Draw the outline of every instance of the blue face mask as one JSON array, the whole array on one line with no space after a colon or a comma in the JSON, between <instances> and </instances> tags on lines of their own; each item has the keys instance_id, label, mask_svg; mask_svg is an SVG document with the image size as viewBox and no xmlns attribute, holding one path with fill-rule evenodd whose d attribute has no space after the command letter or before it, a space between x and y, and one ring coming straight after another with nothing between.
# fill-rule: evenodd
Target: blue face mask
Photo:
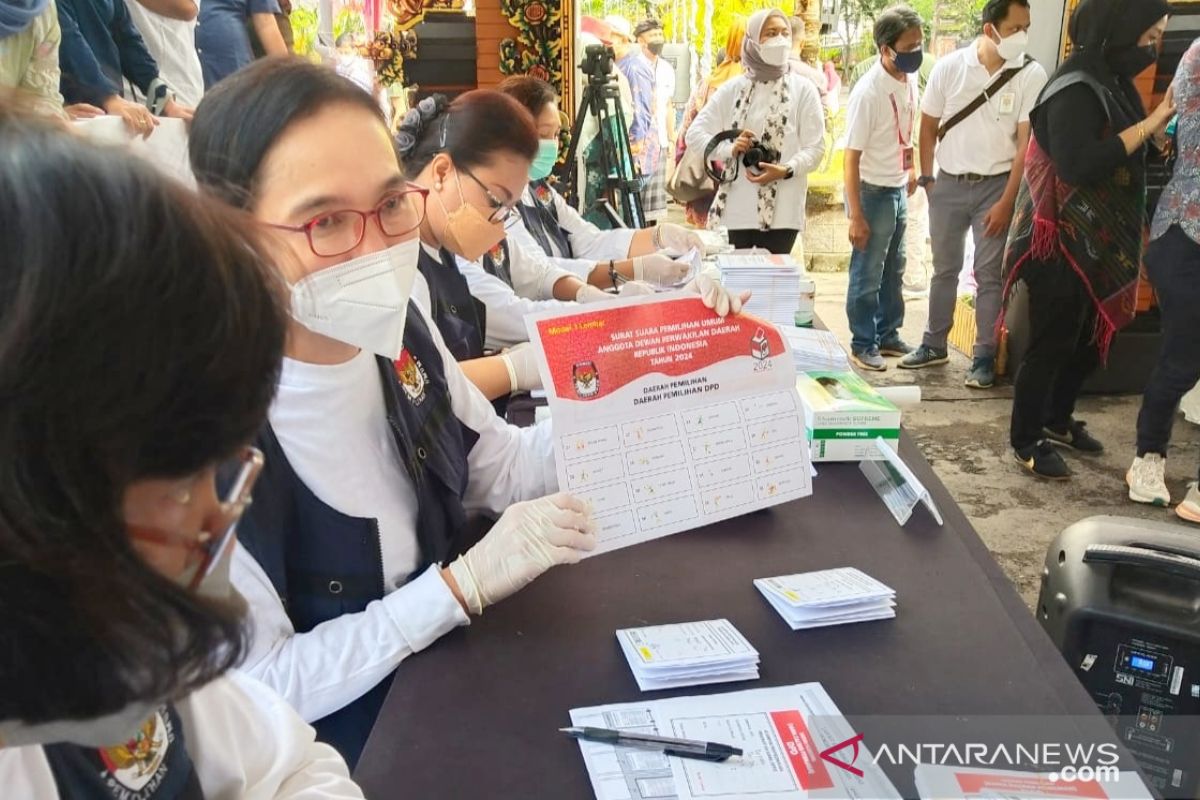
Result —
<instances>
[{"instance_id":1,"label":"blue face mask","mask_svg":"<svg viewBox=\"0 0 1200 800\"><path fill-rule=\"evenodd\" d=\"M894 56L894 62L896 69L904 73L911 74L918 72L923 62L923 50L919 50L903 53L893 50Z\"/></svg>"},{"instance_id":2,"label":"blue face mask","mask_svg":"<svg viewBox=\"0 0 1200 800\"><path fill-rule=\"evenodd\" d=\"M533 161L530 170L530 178L534 181L542 180L550 175L558 159L559 149L559 142L556 138L539 140L538 152Z\"/></svg>"}]
</instances>

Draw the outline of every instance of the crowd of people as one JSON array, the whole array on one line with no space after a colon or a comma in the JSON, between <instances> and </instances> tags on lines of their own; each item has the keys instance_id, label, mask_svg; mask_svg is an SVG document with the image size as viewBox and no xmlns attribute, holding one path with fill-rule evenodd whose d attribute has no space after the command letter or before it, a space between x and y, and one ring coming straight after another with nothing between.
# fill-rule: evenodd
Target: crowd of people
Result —
<instances>
[{"instance_id":1,"label":"crowd of people","mask_svg":"<svg viewBox=\"0 0 1200 800\"><path fill-rule=\"evenodd\" d=\"M399 664L554 568L578 562L596 543L590 506L558 487L548 421L516 428L501 413L510 396L542 385L523 319L529 312L680 288L723 317L749 301L676 256L706 244L697 230L664 221L639 229L602 229L583 218L551 185L562 125L557 92L537 77L512 77L496 89L423 99L393 127L371 91L332 68L289 56L275 0L201 5L183 0L0 0L0 107L0 450L0 672L17 691L0 692L0 786L15 797L361 797L350 776ZM905 6L886 10L873 24L878 57L853 88L847 109L846 196L853 254L847 303L853 361L866 370L943 365L965 234L975 235L978 337L967 386L992 386L1004 300L1018 282L1028 295L1032 341L1017 371L1011 440L1018 462L1041 477L1068 476L1058 445L1086 453L1102 449L1073 411L1082 384L1128 319L1142 248L1146 148L1171 148L1170 120L1180 163L1156 210L1144 261L1159 291L1165 343L1139 418L1129 497L1166 505L1163 469L1175 408L1200 375L1196 146L1200 143L1200 43L1190 49L1164 102L1147 114L1130 80L1152 61L1169 12L1165 0L1083 0L1071 23L1076 52L1051 76L1023 54L1030 21L1027 0L988 0L979 39L934 66L922 96L915 79L924 61L922 19ZM797 21L770 8L737 23L716 70L693 93L678 130L659 23L607 24L635 112L632 144L644 175L665 187L671 167L701 149L714 190L689 208L691 222L726 230L733 244L789 253L802 237L808 176L825 156L825 113L839 100L827 73L798 59ZM186 119L193 191L128 153L75 137L63 120L113 114L143 136L165 115ZM928 193L934 262L928 329L915 350L900 338L908 197ZM1200 493L1193 484L1176 513L1200 523Z\"/></svg>"}]
</instances>

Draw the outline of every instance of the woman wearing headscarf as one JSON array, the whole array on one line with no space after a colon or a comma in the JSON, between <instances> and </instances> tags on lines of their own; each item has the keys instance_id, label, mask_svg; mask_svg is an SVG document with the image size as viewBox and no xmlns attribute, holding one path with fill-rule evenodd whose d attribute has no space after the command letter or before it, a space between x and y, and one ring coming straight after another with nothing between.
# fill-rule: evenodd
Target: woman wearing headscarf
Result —
<instances>
[{"instance_id":1,"label":"woman wearing headscarf","mask_svg":"<svg viewBox=\"0 0 1200 800\"><path fill-rule=\"evenodd\" d=\"M1157 292L1163 338L1158 362L1146 388L1137 425L1137 452L1127 476L1130 500L1164 506L1171 501L1164 479L1166 452L1177 407L1184 396L1200 380L1200 221L1195 210L1200 203L1200 40L1195 41L1184 55L1175 73L1174 96L1179 115L1175 134L1178 154L1174 172L1156 208L1145 258L1146 270ZM1175 509L1180 518L1200 524L1200 489L1192 482L1183 501Z\"/></svg>"},{"instance_id":2,"label":"woman wearing headscarf","mask_svg":"<svg viewBox=\"0 0 1200 800\"><path fill-rule=\"evenodd\" d=\"M724 50L724 58L713 69L708 78L696 86L687 104L676 144L675 163L679 164L687 151L687 132L698 114L705 106L717 89L731 79L742 75L741 50L746 30L746 17L736 14L732 17ZM705 227L713 194L685 203L686 222L697 227Z\"/></svg>"},{"instance_id":3,"label":"woman wearing headscarf","mask_svg":"<svg viewBox=\"0 0 1200 800\"><path fill-rule=\"evenodd\" d=\"M735 140L720 143L710 157L726 164L708 217L708 228L727 227L731 243L740 248L760 247L775 253L790 253L804 224L808 172L818 167L824 152L824 119L819 94L811 81L789 72L788 62L791 51L791 31L788 17L776 8L755 12L749 19L741 53L743 74L723 83L696 117L686 137L687 147L705 150L716 135L729 130L741 131ZM753 149L776 152L756 159ZM753 157L745 164L747 152Z\"/></svg>"},{"instance_id":4,"label":"woman wearing headscarf","mask_svg":"<svg viewBox=\"0 0 1200 800\"><path fill-rule=\"evenodd\" d=\"M1174 110L1172 93L1148 116L1131 79L1156 61L1158 44L1165 30L1169 8L1167 0L1084 0L1072 15L1069 30L1075 50L1053 75L1031 113L1033 132L1005 258L1006 298L1015 281L1023 280L1029 297L1029 344L1016 375L1010 437L1016 461L1036 476L1064 481L1071 472L1053 445L1061 445L1083 453L1100 453L1104 448L1072 414L1083 383L1106 355L1115 333L1133 319L1145 215L1145 154L1152 138L1160 138Z\"/></svg>"}]
</instances>

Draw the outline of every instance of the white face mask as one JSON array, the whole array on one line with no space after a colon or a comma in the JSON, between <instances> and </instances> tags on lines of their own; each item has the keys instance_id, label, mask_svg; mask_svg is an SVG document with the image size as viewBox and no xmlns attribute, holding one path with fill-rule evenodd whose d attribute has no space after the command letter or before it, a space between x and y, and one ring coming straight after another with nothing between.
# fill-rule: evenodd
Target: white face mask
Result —
<instances>
[{"instance_id":1,"label":"white face mask","mask_svg":"<svg viewBox=\"0 0 1200 800\"><path fill-rule=\"evenodd\" d=\"M1006 61L1013 61L1019 59L1026 51L1028 43L1028 33L1024 31L1019 31L1001 39L996 44L997 50L1002 59Z\"/></svg>"},{"instance_id":2,"label":"white face mask","mask_svg":"<svg viewBox=\"0 0 1200 800\"><path fill-rule=\"evenodd\" d=\"M394 360L401 352L407 307L416 273L420 246L417 236L402 243L307 275L291 287L292 317L310 330Z\"/></svg>"},{"instance_id":3,"label":"white face mask","mask_svg":"<svg viewBox=\"0 0 1200 800\"><path fill-rule=\"evenodd\" d=\"M791 40L786 36L775 36L759 45L760 56L764 62L772 66L781 67L787 63L791 53Z\"/></svg>"},{"instance_id":4,"label":"white face mask","mask_svg":"<svg viewBox=\"0 0 1200 800\"><path fill-rule=\"evenodd\" d=\"M0 748L51 744L65 742L88 747L102 748L127 742L136 735L141 726L162 703L159 701L133 704L110 715L84 720L60 720L29 725L16 720L0 721Z\"/></svg>"}]
</instances>

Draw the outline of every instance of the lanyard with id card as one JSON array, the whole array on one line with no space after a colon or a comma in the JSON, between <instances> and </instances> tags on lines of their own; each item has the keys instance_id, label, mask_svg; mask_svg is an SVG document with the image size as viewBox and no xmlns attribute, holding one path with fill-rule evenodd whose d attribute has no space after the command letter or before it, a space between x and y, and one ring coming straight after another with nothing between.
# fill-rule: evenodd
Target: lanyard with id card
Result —
<instances>
[{"instance_id":1,"label":"lanyard with id card","mask_svg":"<svg viewBox=\"0 0 1200 800\"><path fill-rule=\"evenodd\" d=\"M889 93L889 100L892 107L896 133L900 149L900 158L902 171L911 172L914 167L914 150L912 144L912 137L915 114L915 102L912 96L911 83L908 88L908 118L907 122L908 134L907 142L902 132L898 107L894 95Z\"/></svg>"}]
</instances>

